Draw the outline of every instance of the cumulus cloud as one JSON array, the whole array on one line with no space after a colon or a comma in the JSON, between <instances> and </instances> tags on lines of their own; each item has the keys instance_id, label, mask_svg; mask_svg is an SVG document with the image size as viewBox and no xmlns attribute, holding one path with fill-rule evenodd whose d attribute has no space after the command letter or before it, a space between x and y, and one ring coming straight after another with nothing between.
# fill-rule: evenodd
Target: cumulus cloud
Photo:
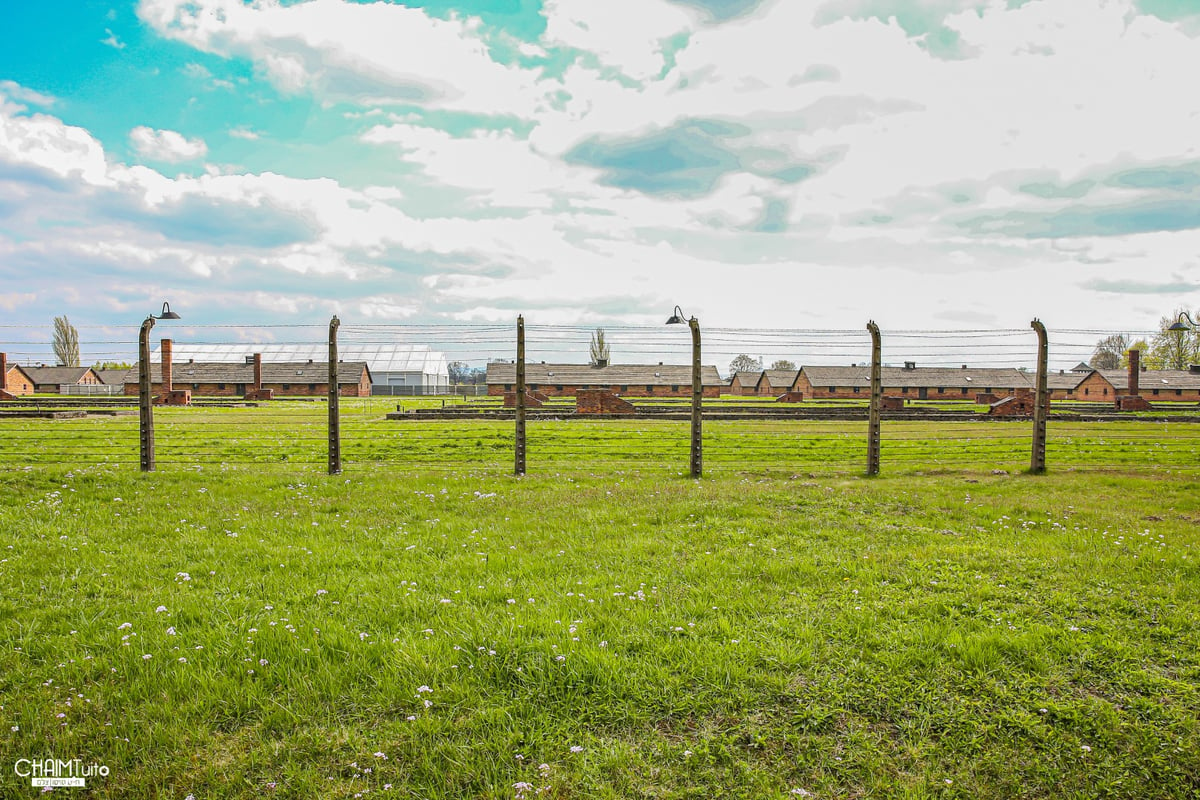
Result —
<instances>
[{"instance_id":1,"label":"cumulus cloud","mask_svg":"<svg viewBox=\"0 0 1200 800\"><path fill-rule=\"evenodd\" d=\"M130 132L130 141L137 152L146 159L171 163L176 163L196 160L207 156L207 144L200 138L187 138L178 132L170 130L158 130L139 125Z\"/></svg>"},{"instance_id":2,"label":"cumulus cloud","mask_svg":"<svg viewBox=\"0 0 1200 800\"><path fill-rule=\"evenodd\" d=\"M418 9L384 3L359 4L345 0L322 0L286 5L278 0L264 0L248 5L239 0L140 0L137 15L160 34L204 51L227 57L249 58L276 87L287 93L312 92L323 100L377 103L412 103L431 108L447 108L495 113L530 114L542 99L535 87L535 72L518 67L502 65L491 59L475 18L436 19Z\"/></svg>"},{"instance_id":3,"label":"cumulus cloud","mask_svg":"<svg viewBox=\"0 0 1200 800\"><path fill-rule=\"evenodd\" d=\"M1 102L5 96L16 102L45 107L51 106L57 101L53 96L39 92L10 80L0 80L0 98Z\"/></svg>"}]
</instances>

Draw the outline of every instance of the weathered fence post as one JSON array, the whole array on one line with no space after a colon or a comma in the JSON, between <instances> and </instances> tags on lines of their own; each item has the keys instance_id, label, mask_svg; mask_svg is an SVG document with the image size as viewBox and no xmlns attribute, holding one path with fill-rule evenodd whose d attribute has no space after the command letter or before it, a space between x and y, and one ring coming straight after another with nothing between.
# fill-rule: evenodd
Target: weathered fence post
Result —
<instances>
[{"instance_id":1,"label":"weathered fence post","mask_svg":"<svg viewBox=\"0 0 1200 800\"><path fill-rule=\"evenodd\" d=\"M881 341L879 328L874 321L869 321L867 327L872 339L872 357L870 378L871 382L870 391L867 461L867 475L877 475L880 470L880 423L882 400L881 369Z\"/></svg>"},{"instance_id":2,"label":"weathered fence post","mask_svg":"<svg viewBox=\"0 0 1200 800\"><path fill-rule=\"evenodd\" d=\"M328 474L333 475L340 474L342 470L340 442L340 429L337 332L340 322L335 314L329 323L328 349Z\"/></svg>"},{"instance_id":3,"label":"weathered fence post","mask_svg":"<svg viewBox=\"0 0 1200 800\"><path fill-rule=\"evenodd\" d=\"M1031 461L1031 473L1041 473L1045 472L1046 426L1049 403L1048 386L1048 342L1045 325L1035 318L1031 324L1037 333L1039 345L1034 403L1034 428Z\"/></svg>"},{"instance_id":4,"label":"weathered fence post","mask_svg":"<svg viewBox=\"0 0 1200 800\"><path fill-rule=\"evenodd\" d=\"M525 374L525 336L523 315L519 315L517 319L517 348L515 370L515 416L514 473L519 476L524 475L526 471L526 433Z\"/></svg>"},{"instance_id":5,"label":"weathered fence post","mask_svg":"<svg viewBox=\"0 0 1200 800\"><path fill-rule=\"evenodd\" d=\"M149 315L141 326L139 337L139 421L140 443L140 467L142 472L151 472L155 470L155 444L152 399L152 382L150 358L150 331L155 323L155 316Z\"/></svg>"},{"instance_id":6,"label":"weathered fence post","mask_svg":"<svg viewBox=\"0 0 1200 800\"><path fill-rule=\"evenodd\" d=\"M701 337L699 321L693 315L688 322L692 336L692 399L691 422L690 461L690 474L692 478L700 478L702 474L702 408Z\"/></svg>"}]
</instances>

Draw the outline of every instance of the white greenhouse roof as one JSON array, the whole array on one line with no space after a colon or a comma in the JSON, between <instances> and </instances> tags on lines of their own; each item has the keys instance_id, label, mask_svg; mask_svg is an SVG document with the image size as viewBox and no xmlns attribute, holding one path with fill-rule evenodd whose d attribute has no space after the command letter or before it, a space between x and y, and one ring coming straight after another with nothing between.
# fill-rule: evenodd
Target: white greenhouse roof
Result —
<instances>
[{"instance_id":1,"label":"white greenhouse roof","mask_svg":"<svg viewBox=\"0 0 1200 800\"><path fill-rule=\"evenodd\" d=\"M190 344L174 340L172 360L177 364L190 359L200 362L241 362L257 353L261 353L264 361L296 362L310 360L324 362L328 360L328 345L324 343L286 343ZM426 345L374 343L363 344L347 343L338 346L338 359L344 361L366 361L372 373L415 372L432 375L444 375L448 372L444 353L432 350ZM153 361L159 361L161 347L155 347L152 356Z\"/></svg>"}]
</instances>

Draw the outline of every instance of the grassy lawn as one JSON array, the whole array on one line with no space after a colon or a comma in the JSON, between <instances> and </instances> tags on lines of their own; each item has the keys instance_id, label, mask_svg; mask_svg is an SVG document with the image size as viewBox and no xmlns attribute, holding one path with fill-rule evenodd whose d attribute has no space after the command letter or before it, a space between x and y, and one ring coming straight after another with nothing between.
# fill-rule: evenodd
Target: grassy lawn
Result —
<instances>
[{"instance_id":1,"label":"grassy lawn","mask_svg":"<svg viewBox=\"0 0 1200 800\"><path fill-rule=\"evenodd\" d=\"M464 798L721 797L1172 798L1200 796L1200 510L1195 425L1083 426L1053 435L1051 454L1079 465L1027 476L1028 426L1004 423L943 430L906 422L885 426L885 475L861 478L862 426L706 425L706 479L686 480L686 424L618 427L531 424L530 476L511 478L511 425L456 423L450 450L433 450L433 430L377 421L377 410L350 410L348 445L376 458L348 459L345 475L323 475L322 405L249 421L227 409L160 414L160 472L136 472L136 419L66 421L134 455L134 463L11 465L0 475L0 797L37 793L11 771L17 758L77 758L109 767L78 796L108 798L345 797ZM228 463L181 458L184 434L230 455ZM369 425L398 440L369 453ZM5 430L48 435L44 421L24 421ZM617 440L628 460L604 454Z\"/></svg>"}]
</instances>

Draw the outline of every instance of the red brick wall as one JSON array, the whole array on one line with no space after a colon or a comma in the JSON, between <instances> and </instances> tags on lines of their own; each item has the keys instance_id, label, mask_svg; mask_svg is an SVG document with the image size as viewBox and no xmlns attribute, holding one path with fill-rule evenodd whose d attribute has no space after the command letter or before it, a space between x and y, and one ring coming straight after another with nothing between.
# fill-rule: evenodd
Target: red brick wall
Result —
<instances>
[{"instance_id":1,"label":"red brick wall","mask_svg":"<svg viewBox=\"0 0 1200 800\"><path fill-rule=\"evenodd\" d=\"M577 386L558 384L526 384L526 390L549 397L578 396L579 391L600 390L612 392L619 396L636 397L658 397L691 398L691 382L684 384L680 384L678 390L673 390L671 385L655 385L637 384L598 386ZM487 393L491 396L502 396L512 392L512 384L507 384L510 388L506 391L503 384L489 384ZM719 398L723 387L719 386L703 386L701 395L707 398ZM538 388L531 389L532 385Z\"/></svg>"},{"instance_id":2,"label":"red brick wall","mask_svg":"<svg viewBox=\"0 0 1200 800\"><path fill-rule=\"evenodd\" d=\"M620 398L610 391L593 389L583 389L576 392L576 412L582 414L596 414L600 413L617 414L634 414L635 410L632 404Z\"/></svg>"},{"instance_id":3,"label":"red brick wall","mask_svg":"<svg viewBox=\"0 0 1200 800\"><path fill-rule=\"evenodd\" d=\"M7 368L7 390L10 394L17 395L28 395L34 393L34 387L32 382L15 364Z\"/></svg>"},{"instance_id":4,"label":"red brick wall","mask_svg":"<svg viewBox=\"0 0 1200 800\"><path fill-rule=\"evenodd\" d=\"M1099 373L1093 373L1080 384L1069 398L1075 401L1112 403L1117 393L1113 386Z\"/></svg>"},{"instance_id":5,"label":"red brick wall","mask_svg":"<svg viewBox=\"0 0 1200 800\"><path fill-rule=\"evenodd\" d=\"M181 381L174 384L176 390L187 389L195 396L242 397L237 391L239 383L196 383ZM286 390L283 384L266 383L262 388L272 390L274 396L284 397L289 396L328 396L328 383L314 383L311 390L308 383L288 384ZM365 379L356 384L342 384L339 388L339 396L352 397L365 397L371 394L371 384ZM124 395L131 396L138 396L138 384L127 382L124 386ZM161 383L153 383L151 389L152 396L163 392ZM253 388L251 383L241 384L247 392Z\"/></svg>"}]
</instances>

